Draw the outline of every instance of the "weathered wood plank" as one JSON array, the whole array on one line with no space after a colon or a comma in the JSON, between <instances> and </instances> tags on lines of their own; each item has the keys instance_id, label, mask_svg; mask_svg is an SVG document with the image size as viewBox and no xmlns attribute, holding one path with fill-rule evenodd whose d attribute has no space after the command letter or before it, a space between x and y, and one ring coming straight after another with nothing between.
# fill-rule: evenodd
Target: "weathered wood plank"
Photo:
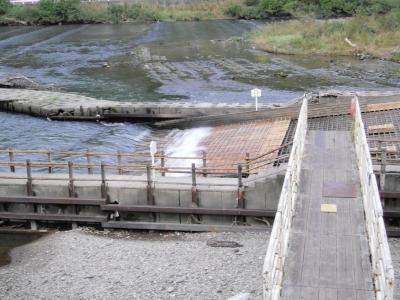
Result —
<instances>
[{"instance_id":1,"label":"weathered wood plank","mask_svg":"<svg viewBox=\"0 0 400 300\"><path fill-rule=\"evenodd\" d=\"M369 258L369 250L367 242L363 204L360 194L358 173L356 167L356 159L350 133L345 131L339 132L317 132L309 132L308 138L312 143L306 143L306 152L302 168L309 171L302 173L301 181L310 186L309 191L304 187L304 193L297 199L303 203L296 203L296 210L292 225L292 235L289 242L289 256L286 261L285 270L283 281L284 299L324 299L355 299L366 295L367 299L372 288L372 273ZM335 204L337 208L337 213L324 213L319 210L322 203ZM332 182L338 184L328 193L323 194L323 187Z\"/></svg>"},{"instance_id":2,"label":"weathered wood plank","mask_svg":"<svg viewBox=\"0 0 400 300\"><path fill-rule=\"evenodd\" d=\"M337 295L338 297L338 292L336 288L328 288L324 287L319 289L319 295L318 300L338 300Z\"/></svg>"},{"instance_id":3,"label":"weathered wood plank","mask_svg":"<svg viewBox=\"0 0 400 300\"><path fill-rule=\"evenodd\" d=\"M320 236L320 252L319 275L319 282L318 286L335 287L337 278L337 239L335 235Z\"/></svg>"}]
</instances>

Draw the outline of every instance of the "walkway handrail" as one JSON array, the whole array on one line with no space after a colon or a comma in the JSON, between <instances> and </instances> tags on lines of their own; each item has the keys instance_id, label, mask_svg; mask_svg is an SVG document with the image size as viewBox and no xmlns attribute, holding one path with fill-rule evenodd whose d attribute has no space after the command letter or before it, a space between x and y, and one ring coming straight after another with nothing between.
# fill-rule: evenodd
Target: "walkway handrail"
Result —
<instances>
[{"instance_id":1,"label":"walkway handrail","mask_svg":"<svg viewBox=\"0 0 400 300\"><path fill-rule=\"evenodd\" d=\"M308 96L305 94L299 116L296 130L284 181L273 226L263 268L263 278L264 276L263 289L264 299L269 300L280 299L280 294L282 282L284 261L287 254L290 229L295 207L295 203L297 196L300 177L301 165L303 155L307 129L308 101Z\"/></svg>"},{"instance_id":2,"label":"walkway handrail","mask_svg":"<svg viewBox=\"0 0 400 300\"><path fill-rule=\"evenodd\" d=\"M358 99L357 96L353 99L352 106L352 112L354 112L354 123L353 132L362 192L369 245L371 256L376 298L379 300L393 300L394 278L394 273L391 256L389 248L383 216L383 211L376 179L374 174L370 152L366 136Z\"/></svg>"}]
</instances>

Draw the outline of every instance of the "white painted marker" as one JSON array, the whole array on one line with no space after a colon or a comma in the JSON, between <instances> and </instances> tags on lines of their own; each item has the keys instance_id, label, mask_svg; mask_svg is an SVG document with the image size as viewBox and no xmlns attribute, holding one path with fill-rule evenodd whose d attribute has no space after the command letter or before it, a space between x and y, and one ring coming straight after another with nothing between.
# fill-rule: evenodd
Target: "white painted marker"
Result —
<instances>
[{"instance_id":1,"label":"white painted marker","mask_svg":"<svg viewBox=\"0 0 400 300\"><path fill-rule=\"evenodd\" d=\"M256 111L258 111L258 97L262 97L261 96L262 91L260 89L256 88L251 90L251 97L255 98L255 103Z\"/></svg>"}]
</instances>

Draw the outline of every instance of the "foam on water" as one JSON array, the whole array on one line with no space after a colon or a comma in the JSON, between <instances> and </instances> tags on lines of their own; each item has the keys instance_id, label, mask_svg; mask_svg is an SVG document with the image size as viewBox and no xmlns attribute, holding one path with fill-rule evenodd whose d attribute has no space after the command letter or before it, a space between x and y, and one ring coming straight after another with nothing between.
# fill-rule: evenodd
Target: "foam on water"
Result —
<instances>
[{"instance_id":1,"label":"foam on water","mask_svg":"<svg viewBox=\"0 0 400 300\"><path fill-rule=\"evenodd\" d=\"M199 128L189 129L180 131L173 131L170 135L172 142L167 146L166 151L166 155L170 157L200 157L202 149L201 145L201 141L211 133L211 127L205 127L203 128ZM167 167L186 167L190 168L193 162L198 166L202 165L202 160L198 159L169 159L165 162ZM188 176L188 174L171 173L167 176Z\"/></svg>"}]
</instances>

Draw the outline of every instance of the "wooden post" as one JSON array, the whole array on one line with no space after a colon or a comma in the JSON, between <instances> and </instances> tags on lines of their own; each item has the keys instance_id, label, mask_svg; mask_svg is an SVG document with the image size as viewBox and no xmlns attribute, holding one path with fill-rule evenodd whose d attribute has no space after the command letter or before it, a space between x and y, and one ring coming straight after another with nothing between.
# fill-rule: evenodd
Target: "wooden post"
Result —
<instances>
[{"instance_id":1,"label":"wooden post","mask_svg":"<svg viewBox=\"0 0 400 300\"><path fill-rule=\"evenodd\" d=\"M52 166L51 165L52 161L51 157L51 153L49 150L47 153L49 165L48 169L48 173L51 174L53 170Z\"/></svg>"},{"instance_id":2,"label":"wooden post","mask_svg":"<svg viewBox=\"0 0 400 300\"><path fill-rule=\"evenodd\" d=\"M246 153L245 161L246 163L246 172L248 175L249 177L250 171L250 154L248 153Z\"/></svg>"},{"instance_id":3,"label":"wooden post","mask_svg":"<svg viewBox=\"0 0 400 300\"><path fill-rule=\"evenodd\" d=\"M123 171L121 166L122 164L122 158L121 153L119 150L117 153L118 169L118 174L121 175L123 174Z\"/></svg>"},{"instance_id":4,"label":"wooden post","mask_svg":"<svg viewBox=\"0 0 400 300\"><path fill-rule=\"evenodd\" d=\"M206 152L204 151L202 151L202 155L203 167L203 177L207 177L207 171L206 173L207 163Z\"/></svg>"},{"instance_id":5,"label":"wooden post","mask_svg":"<svg viewBox=\"0 0 400 300\"><path fill-rule=\"evenodd\" d=\"M243 175L242 170L242 166L240 163L238 166L238 184L237 203L237 207L243 209L245 208L245 200L244 196L243 181L242 179ZM246 221L246 217L242 217L241 220L241 221L245 223ZM238 221L238 219L235 215L234 222L235 223L239 222Z\"/></svg>"},{"instance_id":6,"label":"wooden post","mask_svg":"<svg viewBox=\"0 0 400 300\"><path fill-rule=\"evenodd\" d=\"M69 197L76 197L75 189L74 185L73 170L73 164L70 160L68 163L69 182L68 188L69 192Z\"/></svg>"},{"instance_id":7,"label":"wooden post","mask_svg":"<svg viewBox=\"0 0 400 300\"><path fill-rule=\"evenodd\" d=\"M93 174L93 171L91 165L90 167L91 163L91 159L89 149L88 151L87 149L86 154L88 169L88 174Z\"/></svg>"},{"instance_id":8,"label":"wooden post","mask_svg":"<svg viewBox=\"0 0 400 300\"><path fill-rule=\"evenodd\" d=\"M148 205L154 205L154 197L152 187L151 169L151 166L149 165L146 166L147 176L147 201Z\"/></svg>"},{"instance_id":9,"label":"wooden post","mask_svg":"<svg viewBox=\"0 0 400 300\"><path fill-rule=\"evenodd\" d=\"M150 205L155 205L153 189L152 188L152 183L151 170L151 166L149 165L146 166L147 176L147 204ZM156 222L157 217L156 213L152 213L153 221Z\"/></svg>"},{"instance_id":10,"label":"wooden post","mask_svg":"<svg viewBox=\"0 0 400 300\"><path fill-rule=\"evenodd\" d=\"M31 168L31 163L29 159L27 160L26 161L27 180L27 196L34 196L33 189L32 179Z\"/></svg>"},{"instance_id":11,"label":"wooden post","mask_svg":"<svg viewBox=\"0 0 400 300\"><path fill-rule=\"evenodd\" d=\"M194 207L198 207L199 205L198 197L197 192L196 172L196 168L194 163L192 163L191 171L192 175L192 204Z\"/></svg>"},{"instance_id":12,"label":"wooden post","mask_svg":"<svg viewBox=\"0 0 400 300\"><path fill-rule=\"evenodd\" d=\"M26 161L27 180L27 196L34 196L32 180L31 167L31 163L29 159L27 160ZM38 229L36 221L32 220L30 222L31 230L36 230ZM37 208L36 204L33 204L33 209L35 214L37 212Z\"/></svg>"},{"instance_id":13,"label":"wooden post","mask_svg":"<svg viewBox=\"0 0 400 300\"><path fill-rule=\"evenodd\" d=\"M69 197L76 197L77 195L75 191L73 173L73 164L70 160L68 163L69 182L68 187L69 193ZM77 214L78 214L78 209L77 205L73 205L74 213ZM76 222L72 222L72 229L74 229L78 227L78 225Z\"/></svg>"},{"instance_id":14,"label":"wooden post","mask_svg":"<svg viewBox=\"0 0 400 300\"><path fill-rule=\"evenodd\" d=\"M164 167L165 169L165 152L163 151L161 151L161 166L162 170L161 175L164 176L165 176Z\"/></svg>"},{"instance_id":15,"label":"wooden post","mask_svg":"<svg viewBox=\"0 0 400 300\"><path fill-rule=\"evenodd\" d=\"M105 166L103 162L101 162L101 197L106 200L105 201L106 205L109 201L109 198L107 192L106 179L105 170Z\"/></svg>"},{"instance_id":16,"label":"wooden post","mask_svg":"<svg viewBox=\"0 0 400 300\"><path fill-rule=\"evenodd\" d=\"M9 147L8 149L9 153L10 169L11 172L15 173L15 167L12 163L14 162L14 155L13 148Z\"/></svg>"},{"instance_id":17,"label":"wooden post","mask_svg":"<svg viewBox=\"0 0 400 300\"><path fill-rule=\"evenodd\" d=\"M242 188L243 187L242 176L243 176L242 171L242 166L240 163L238 166L238 188Z\"/></svg>"}]
</instances>

